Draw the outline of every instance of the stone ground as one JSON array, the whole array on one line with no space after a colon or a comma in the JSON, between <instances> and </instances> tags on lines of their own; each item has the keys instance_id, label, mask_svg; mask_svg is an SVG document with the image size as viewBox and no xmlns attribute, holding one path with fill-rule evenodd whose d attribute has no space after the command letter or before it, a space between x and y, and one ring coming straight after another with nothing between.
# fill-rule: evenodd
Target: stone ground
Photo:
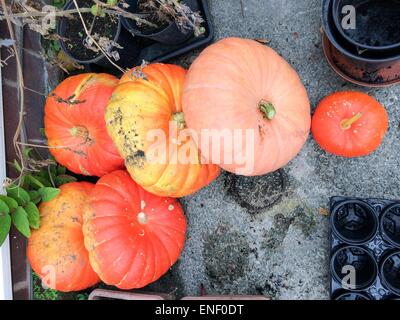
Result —
<instances>
[{"instance_id":1,"label":"stone ground","mask_svg":"<svg viewBox=\"0 0 400 320\"><path fill-rule=\"evenodd\" d=\"M178 297L190 295L199 295L201 291L211 294L263 294L275 299L329 299L329 255L328 218L320 213L320 208L328 208L329 198L334 195L369 197L400 198L399 178L397 172L400 161L398 157L400 145L396 143L399 137L400 87L384 89L365 89L353 86L343 81L330 69L323 55L320 36L320 14L321 0L244 0L243 15L239 0L209 0L216 33L216 39L232 36L269 39L271 46L290 62L299 73L307 89L314 109L319 100L328 94L340 90L362 90L377 98L386 108L390 117L390 129L380 149L371 156L349 160L327 154L318 147L311 136L299 156L281 171L259 178L240 178L224 173L216 181L193 196L182 199L189 225L186 247L180 260L167 275L147 289L173 293ZM197 54L191 54L176 61L187 67ZM43 105L42 101L28 100L31 109ZM15 114L11 103L5 103L10 118ZM47 86L53 86L50 80L58 78L50 73L46 76ZM21 240L15 247L15 252L24 252ZM39 122L42 116L36 109L37 118L29 120ZM7 88L14 87L11 73ZM18 269L13 276L26 275ZM46 91L42 88L33 88L38 91ZM13 132L11 126L6 132Z\"/></svg>"},{"instance_id":2,"label":"stone ground","mask_svg":"<svg viewBox=\"0 0 400 320\"><path fill-rule=\"evenodd\" d=\"M373 96L386 107L390 118L390 129L380 149L370 156L357 159L346 159L327 154L318 147L311 136L299 156L280 172L257 178L234 178L229 174L225 173L211 185L183 201L189 224L188 239L180 263L155 287L168 288L180 295L198 295L203 284L207 294L265 294L274 299L329 299L329 257L328 218L320 214L320 208L328 208L329 198L334 195L369 197L400 198L400 186L398 170L400 146L397 142L399 138L400 87L384 89L364 89L345 82L330 69L323 55L320 34L320 0L244 0L243 16L239 0L211 0L210 3L217 39L232 36L269 39L271 47L277 50L299 73L308 91L313 110L320 99L332 92L342 90L361 90ZM249 207L246 203L267 208L259 210ZM186 65L194 56L179 61Z\"/></svg>"}]
</instances>

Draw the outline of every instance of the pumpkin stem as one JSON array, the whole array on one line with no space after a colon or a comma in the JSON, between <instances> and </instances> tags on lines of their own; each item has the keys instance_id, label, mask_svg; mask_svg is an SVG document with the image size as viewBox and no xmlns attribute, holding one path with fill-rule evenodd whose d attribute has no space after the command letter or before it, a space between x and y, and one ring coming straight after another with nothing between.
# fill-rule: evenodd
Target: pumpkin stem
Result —
<instances>
[{"instance_id":1,"label":"pumpkin stem","mask_svg":"<svg viewBox=\"0 0 400 320\"><path fill-rule=\"evenodd\" d=\"M261 100L259 103L259 109L263 114L264 118L271 120L275 117L276 113L276 110L273 104L272 103L265 100Z\"/></svg>"},{"instance_id":2,"label":"pumpkin stem","mask_svg":"<svg viewBox=\"0 0 400 320\"><path fill-rule=\"evenodd\" d=\"M178 128L179 129L181 130L185 128L186 126L185 118L184 117L184 113L182 112L175 112L172 116L172 121L175 122Z\"/></svg>"},{"instance_id":3,"label":"pumpkin stem","mask_svg":"<svg viewBox=\"0 0 400 320\"><path fill-rule=\"evenodd\" d=\"M358 113L349 119L343 119L340 124L340 125L343 130L347 130L351 128L352 124L353 124L357 121L362 117L362 113Z\"/></svg>"}]
</instances>

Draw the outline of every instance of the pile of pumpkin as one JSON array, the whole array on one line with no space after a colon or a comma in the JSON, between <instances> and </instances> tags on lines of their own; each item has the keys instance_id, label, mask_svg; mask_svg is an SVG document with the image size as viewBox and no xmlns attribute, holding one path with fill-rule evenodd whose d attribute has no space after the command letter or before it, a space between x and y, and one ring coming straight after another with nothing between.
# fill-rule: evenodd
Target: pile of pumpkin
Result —
<instances>
[{"instance_id":1,"label":"pile of pumpkin","mask_svg":"<svg viewBox=\"0 0 400 320\"><path fill-rule=\"evenodd\" d=\"M55 199L40 206L41 228L33 232L28 245L28 257L33 269L49 287L62 291L79 291L94 285L99 281L124 289L141 288L161 277L178 259L184 246L187 221L177 198L189 195L207 185L219 175L220 168L237 174L247 161L227 163L213 161L203 155L223 154L236 155L249 147L254 149L255 161L245 175L262 175L281 168L296 156L307 139L311 125L310 106L306 90L294 69L272 49L252 40L227 38L209 47L195 61L188 72L175 65L153 64L137 67L125 73L120 80L108 74L83 74L70 77L61 83L48 98L45 107L45 131L51 152L57 161L78 175L101 177L97 183L77 182L62 185L60 193ZM387 117L383 107L366 95L353 93L342 93L325 100L317 110L312 125L314 135L322 147L336 154L347 156L366 155L378 147L387 128ZM188 127L200 135L203 129L233 132L239 128L244 136L247 129L254 131L253 145L242 144L240 151L233 145L222 145L211 138L204 144L189 136L180 141L168 142L178 145L172 153L166 153L166 163L150 162L147 156L151 147L147 134L153 130L160 130L168 136L169 122L174 123L178 131ZM199 150L189 163L172 162L173 152L185 152L186 148L195 146Z\"/></svg>"}]
</instances>

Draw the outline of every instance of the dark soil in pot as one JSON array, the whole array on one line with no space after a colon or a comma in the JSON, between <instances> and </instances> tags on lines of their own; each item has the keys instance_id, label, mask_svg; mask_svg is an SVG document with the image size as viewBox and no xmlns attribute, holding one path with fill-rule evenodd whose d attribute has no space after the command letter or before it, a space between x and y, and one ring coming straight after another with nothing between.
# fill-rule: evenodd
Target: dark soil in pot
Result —
<instances>
[{"instance_id":1,"label":"dark soil in pot","mask_svg":"<svg viewBox=\"0 0 400 320\"><path fill-rule=\"evenodd\" d=\"M59 31L62 38L62 45L68 54L78 61L82 62L94 60L103 54L99 51L96 52L97 49L94 44L90 46L87 43L87 37L78 14L74 14L72 19L65 18L61 19ZM87 27L91 32L91 34L99 37L106 38L112 41L116 39L118 35L120 27L118 18L110 15L105 15L104 17L96 16L90 13L81 13ZM91 8L94 2L91 0L79 0L77 2L80 8ZM75 8L74 2L70 2L66 5L71 9ZM91 50L92 46L96 50Z\"/></svg>"},{"instance_id":2,"label":"dark soil in pot","mask_svg":"<svg viewBox=\"0 0 400 320\"><path fill-rule=\"evenodd\" d=\"M359 85L371 87L380 87L392 85L400 82L400 49L394 49L383 52L371 50L364 50L359 52L347 41L342 37L334 22L333 13L333 4L334 0L323 0L322 5L322 21L324 33L323 39L324 51L329 63L336 72L346 80Z\"/></svg>"},{"instance_id":3,"label":"dark soil in pot","mask_svg":"<svg viewBox=\"0 0 400 320\"><path fill-rule=\"evenodd\" d=\"M334 3L334 17L336 26L343 35L349 39L353 44L360 45L364 48L373 49L381 49L390 48L394 46L400 45L400 0L394 0L336 0ZM351 5L355 7L356 19L356 29L343 29L340 22L344 16L340 10L346 5Z\"/></svg>"},{"instance_id":4,"label":"dark soil in pot","mask_svg":"<svg viewBox=\"0 0 400 320\"><path fill-rule=\"evenodd\" d=\"M145 24L140 25L139 30L145 35L149 35L157 33L167 28L173 22L172 18L165 16L164 20L155 12L147 8L148 0L138 0L136 5L131 5L132 7L128 11L134 10L134 12L147 15L145 19L149 22L153 24L158 27L155 27Z\"/></svg>"},{"instance_id":5,"label":"dark soil in pot","mask_svg":"<svg viewBox=\"0 0 400 320\"><path fill-rule=\"evenodd\" d=\"M186 26L184 28L179 21L182 20L181 17L177 17L173 15L166 14L162 14L149 9L148 2L150 0L125 0L125 2L129 4L129 8L124 10L134 13L144 15L143 18L154 25L154 27L143 23L139 24L130 19L122 18L122 22L125 28L131 32L135 36L139 36L145 38L147 38L160 43L170 45L177 45L185 42L194 37L194 29ZM190 8L192 12L197 12L199 9L198 0L182 0L183 4Z\"/></svg>"}]
</instances>

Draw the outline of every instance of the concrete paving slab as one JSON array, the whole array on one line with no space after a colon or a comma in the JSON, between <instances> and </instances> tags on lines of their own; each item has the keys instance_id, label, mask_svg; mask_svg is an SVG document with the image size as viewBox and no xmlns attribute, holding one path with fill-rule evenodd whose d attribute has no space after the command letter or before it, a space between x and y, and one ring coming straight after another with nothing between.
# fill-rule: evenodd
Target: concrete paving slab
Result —
<instances>
[{"instance_id":1,"label":"concrete paving slab","mask_svg":"<svg viewBox=\"0 0 400 320\"><path fill-rule=\"evenodd\" d=\"M229 193L230 174L225 173L211 185L192 196L182 200L189 222L188 240L180 262L169 275L169 288L183 295L198 295L202 284L208 294L263 294L275 299L329 299L329 279L328 265L329 261L328 218L321 213L321 208L328 208L329 197L337 195L368 197L400 198L399 178L400 150L399 102L400 86L384 89L366 89L346 83L331 70L323 56L320 31L321 0L243 0L243 15L239 0L211 0L210 4L216 32L216 39L232 36L268 39L271 47L277 50L299 73L308 91L313 109L324 96L335 91L346 90L361 90L373 96L386 107L390 118L390 128L382 146L371 156L355 159L346 159L327 154L318 147L311 136L299 156L283 169L285 184L282 197L273 205L256 213L241 206L239 201ZM276 190L268 186L274 185L274 178L270 175L258 178L249 187L247 179L239 179L238 183L254 197L253 202L266 200L259 195L276 198ZM186 66L194 59L192 55L178 61Z\"/></svg>"}]
</instances>

